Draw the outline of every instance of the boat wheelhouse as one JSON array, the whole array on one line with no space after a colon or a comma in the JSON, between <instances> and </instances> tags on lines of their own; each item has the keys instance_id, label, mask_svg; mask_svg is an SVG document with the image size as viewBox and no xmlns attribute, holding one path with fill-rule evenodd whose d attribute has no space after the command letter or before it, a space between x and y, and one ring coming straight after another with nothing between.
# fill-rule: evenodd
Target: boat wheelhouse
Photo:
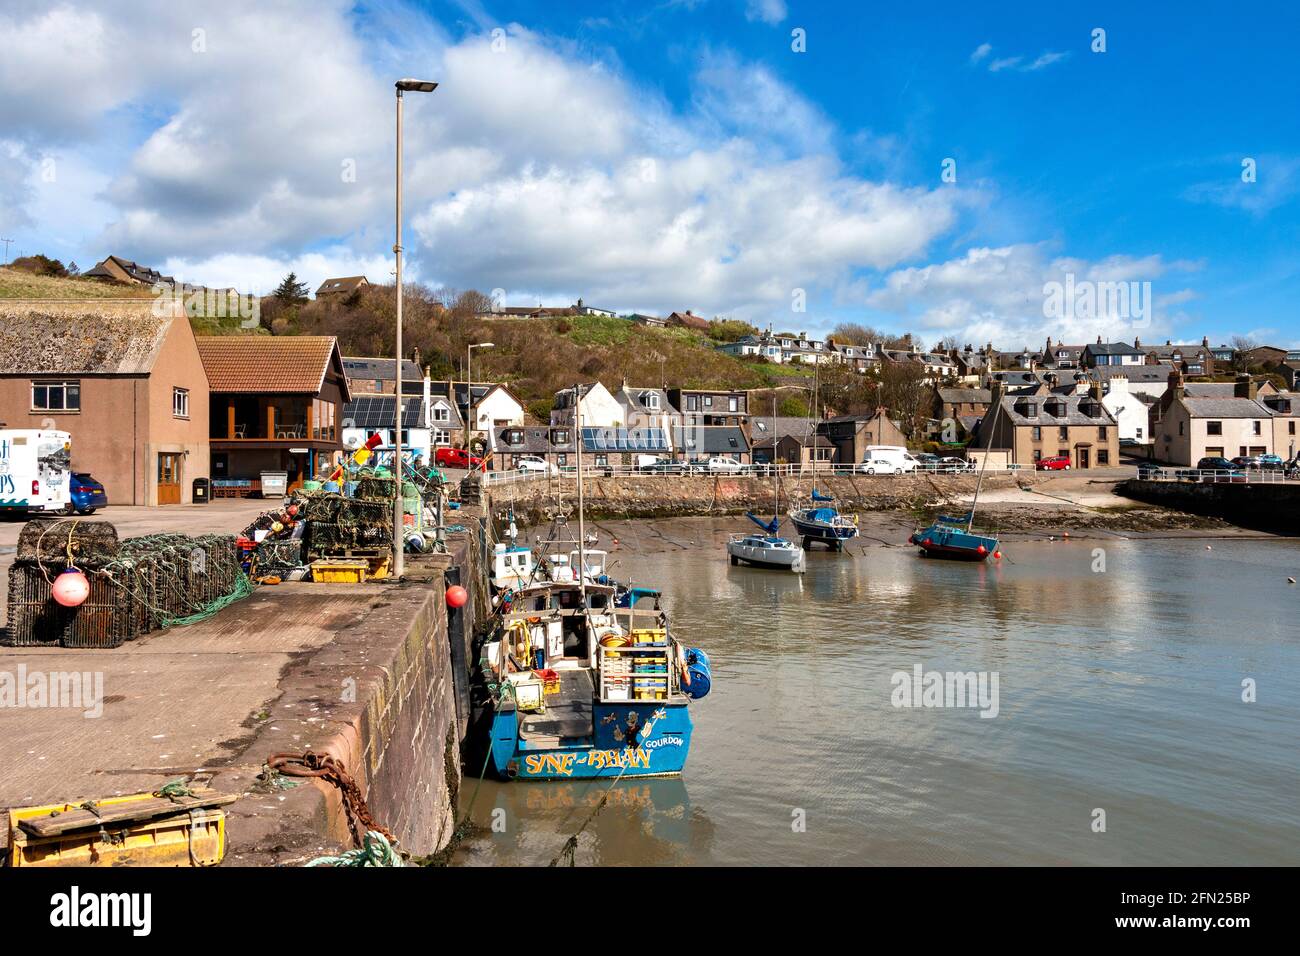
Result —
<instances>
[{"instance_id":1,"label":"boat wheelhouse","mask_svg":"<svg viewBox=\"0 0 1300 956\"><path fill-rule=\"evenodd\" d=\"M500 638L484 645L483 666L494 705L490 734L490 761L497 774L505 779L552 779L679 774L685 765L692 731L689 701L707 694L711 681L708 659L700 650L684 648L670 637L666 616L655 599L653 608L617 606L615 587L584 582L545 582L521 589L503 615Z\"/></svg>"}]
</instances>

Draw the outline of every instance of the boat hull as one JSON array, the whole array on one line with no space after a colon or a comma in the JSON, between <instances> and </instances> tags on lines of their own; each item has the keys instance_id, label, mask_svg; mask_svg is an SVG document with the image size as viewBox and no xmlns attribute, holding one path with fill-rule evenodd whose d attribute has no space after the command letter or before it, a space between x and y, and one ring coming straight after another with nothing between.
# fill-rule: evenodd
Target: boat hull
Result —
<instances>
[{"instance_id":1,"label":"boat hull","mask_svg":"<svg viewBox=\"0 0 1300 956\"><path fill-rule=\"evenodd\" d=\"M833 525L801 519L792 514L790 520L806 546L812 542L822 543L836 550L842 550L845 542L858 536L858 527L850 525Z\"/></svg>"},{"instance_id":2,"label":"boat hull","mask_svg":"<svg viewBox=\"0 0 1300 956\"><path fill-rule=\"evenodd\" d=\"M926 556L953 560L976 561L985 561L998 550L998 542L996 538L972 534L962 530L941 525L935 525L914 534L911 538L911 542L921 548L922 554Z\"/></svg>"},{"instance_id":3,"label":"boat hull","mask_svg":"<svg viewBox=\"0 0 1300 956\"><path fill-rule=\"evenodd\" d=\"M520 736L517 712L512 709L494 715L492 728L491 765L497 776L505 780L561 780L679 775L683 772L690 747L692 724L687 703L683 700L669 701L610 701L593 703L593 736L541 744Z\"/></svg>"},{"instance_id":4,"label":"boat hull","mask_svg":"<svg viewBox=\"0 0 1300 956\"><path fill-rule=\"evenodd\" d=\"M802 549L773 549L749 547L732 541L728 546L728 551L733 563L743 562L753 567L802 573L806 567L806 559Z\"/></svg>"}]
</instances>

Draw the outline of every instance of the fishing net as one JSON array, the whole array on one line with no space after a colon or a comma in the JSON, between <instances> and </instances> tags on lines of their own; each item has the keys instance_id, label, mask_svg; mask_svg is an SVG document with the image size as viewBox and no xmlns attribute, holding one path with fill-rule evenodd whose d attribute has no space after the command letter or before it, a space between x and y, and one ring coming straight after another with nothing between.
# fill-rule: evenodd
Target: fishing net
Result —
<instances>
[{"instance_id":1,"label":"fishing net","mask_svg":"<svg viewBox=\"0 0 1300 956\"><path fill-rule=\"evenodd\" d=\"M52 528L23 530L31 546L15 562L9 573L9 627L5 643L27 646L112 647L156 629L203 620L251 591L251 585L241 568L234 536L212 534L193 537L180 534L158 534L117 541L115 528L106 522L68 522ZM65 608L54 600L52 590L56 577L71 566L84 572L91 591L87 600L76 608ZM63 540L62 552L49 547L50 540Z\"/></svg>"}]
</instances>

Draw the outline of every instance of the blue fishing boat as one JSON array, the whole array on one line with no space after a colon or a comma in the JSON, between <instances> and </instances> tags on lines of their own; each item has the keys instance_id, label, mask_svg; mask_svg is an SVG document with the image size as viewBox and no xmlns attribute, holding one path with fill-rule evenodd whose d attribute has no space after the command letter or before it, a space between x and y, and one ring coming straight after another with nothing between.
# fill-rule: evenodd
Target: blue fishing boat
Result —
<instances>
[{"instance_id":1,"label":"blue fishing boat","mask_svg":"<svg viewBox=\"0 0 1300 956\"><path fill-rule=\"evenodd\" d=\"M618 606L615 586L578 581L538 583L514 595L496 639L483 645L482 669L492 704L489 759L492 768L501 779L541 780L672 775L683 772L693 733L689 703L707 695L711 687L711 665L703 650L683 647L670 635L666 615L659 607Z\"/></svg>"},{"instance_id":2,"label":"blue fishing boat","mask_svg":"<svg viewBox=\"0 0 1300 956\"><path fill-rule=\"evenodd\" d=\"M954 517L940 515L930 526L915 532L909 537L909 542L920 547L922 556L937 557L961 560L982 561L995 554L1000 555L998 538L971 533L970 526L972 515Z\"/></svg>"},{"instance_id":3,"label":"blue fishing boat","mask_svg":"<svg viewBox=\"0 0 1300 956\"><path fill-rule=\"evenodd\" d=\"M712 679L710 662L703 650L682 646L671 634L658 591L614 582L605 572L604 552L589 550L584 523L581 455L577 467L578 535L574 552L550 554L545 561L551 573L540 579L531 577L497 604L498 624L491 639L482 644L479 671L487 703L488 765L504 780L556 780L680 775L688 757L692 732L689 704L709 694Z\"/></svg>"},{"instance_id":4,"label":"blue fishing boat","mask_svg":"<svg viewBox=\"0 0 1300 956\"><path fill-rule=\"evenodd\" d=\"M839 513L833 502L833 497L819 493L814 486L811 495L812 503L809 507L792 510L788 516L802 540L803 547L808 548L812 542L820 542L837 551L843 551L845 542L857 536L859 532L856 520Z\"/></svg>"}]
</instances>

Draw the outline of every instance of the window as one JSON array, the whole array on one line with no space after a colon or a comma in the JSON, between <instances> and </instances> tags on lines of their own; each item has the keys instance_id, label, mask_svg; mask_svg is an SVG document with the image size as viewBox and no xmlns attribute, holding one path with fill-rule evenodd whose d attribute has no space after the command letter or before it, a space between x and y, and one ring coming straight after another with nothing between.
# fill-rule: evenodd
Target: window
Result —
<instances>
[{"instance_id":1,"label":"window","mask_svg":"<svg viewBox=\"0 0 1300 956\"><path fill-rule=\"evenodd\" d=\"M1257 420L1253 422L1253 435L1261 435L1261 431L1262 423Z\"/></svg>"},{"instance_id":2,"label":"window","mask_svg":"<svg viewBox=\"0 0 1300 956\"><path fill-rule=\"evenodd\" d=\"M1296 435L1296 422L1293 420L1288 422L1288 435Z\"/></svg>"},{"instance_id":3,"label":"window","mask_svg":"<svg viewBox=\"0 0 1300 956\"><path fill-rule=\"evenodd\" d=\"M1106 449L1098 449L1097 454L1096 462L1098 466L1109 465L1109 451Z\"/></svg>"},{"instance_id":4,"label":"window","mask_svg":"<svg viewBox=\"0 0 1300 956\"><path fill-rule=\"evenodd\" d=\"M1058 451L1058 457L1067 458L1067 460L1070 456L1070 448L1059 448Z\"/></svg>"},{"instance_id":5,"label":"window","mask_svg":"<svg viewBox=\"0 0 1300 956\"><path fill-rule=\"evenodd\" d=\"M703 396L703 407L707 408L711 408L713 404L713 398L711 395Z\"/></svg>"},{"instance_id":6,"label":"window","mask_svg":"<svg viewBox=\"0 0 1300 956\"><path fill-rule=\"evenodd\" d=\"M1060 426L1058 429L1058 440L1065 441L1069 440L1068 426Z\"/></svg>"},{"instance_id":7,"label":"window","mask_svg":"<svg viewBox=\"0 0 1300 956\"><path fill-rule=\"evenodd\" d=\"M173 391L173 416L179 418L189 418L189 390L174 386Z\"/></svg>"},{"instance_id":8,"label":"window","mask_svg":"<svg viewBox=\"0 0 1300 956\"><path fill-rule=\"evenodd\" d=\"M556 457L556 462L559 467L567 467L567 454L563 453L559 453Z\"/></svg>"},{"instance_id":9,"label":"window","mask_svg":"<svg viewBox=\"0 0 1300 956\"><path fill-rule=\"evenodd\" d=\"M32 409L51 411L80 411L80 383L74 379L64 381L34 381L32 385Z\"/></svg>"},{"instance_id":10,"label":"window","mask_svg":"<svg viewBox=\"0 0 1300 956\"><path fill-rule=\"evenodd\" d=\"M433 429L433 440L435 445L440 446L446 446L450 445L450 431L442 429Z\"/></svg>"},{"instance_id":11,"label":"window","mask_svg":"<svg viewBox=\"0 0 1300 956\"><path fill-rule=\"evenodd\" d=\"M1224 457L1224 447L1218 447L1208 446L1205 450L1206 454L1205 457Z\"/></svg>"},{"instance_id":12,"label":"window","mask_svg":"<svg viewBox=\"0 0 1300 956\"><path fill-rule=\"evenodd\" d=\"M1037 441L1041 440L1042 436L1042 430L1040 426L1032 426L1031 435L1032 440Z\"/></svg>"},{"instance_id":13,"label":"window","mask_svg":"<svg viewBox=\"0 0 1300 956\"><path fill-rule=\"evenodd\" d=\"M738 412L738 398L732 395L728 400L728 407L730 412Z\"/></svg>"},{"instance_id":14,"label":"window","mask_svg":"<svg viewBox=\"0 0 1300 956\"><path fill-rule=\"evenodd\" d=\"M553 432L552 439L552 444L564 444L569 442L569 431L561 429Z\"/></svg>"},{"instance_id":15,"label":"window","mask_svg":"<svg viewBox=\"0 0 1300 956\"><path fill-rule=\"evenodd\" d=\"M608 466L608 454L599 454L595 456L595 463L597 467L604 467Z\"/></svg>"},{"instance_id":16,"label":"window","mask_svg":"<svg viewBox=\"0 0 1300 956\"><path fill-rule=\"evenodd\" d=\"M1138 426L1135 430L1136 434L1135 437L1140 440L1143 436L1143 428Z\"/></svg>"},{"instance_id":17,"label":"window","mask_svg":"<svg viewBox=\"0 0 1300 956\"><path fill-rule=\"evenodd\" d=\"M687 410L692 411L698 410L698 397L693 395L687 397Z\"/></svg>"},{"instance_id":18,"label":"window","mask_svg":"<svg viewBox=\"0 0 1300 956\"><path fill-rule=\"evenodd\" d=\"M1180 437L1184 435L1184 422L1180 421L1178 425L1178 433Z\"/></svg>"},{"instance_id":19,"label":"window","mask_svg":"<svg viewBox=\"0 0 1300 956\"><path fill-rule=\"evenodd\" d=\"M648 393L645 397L645 404L647 408L654 409L659 409L659 396L655 393Z\"/></svg>"},{"instance_id":20,"label":"window","mask_svg":"<svg viewBox=\"0 0 1300 956\"><path fill-rule=\"evenodd\" d=\"M450 421L450 408L444 404L436 404L432 410L432 420L437 423L446 423Z\"/></svg>"},{"instance_id":21,"label":"window","mask_svg":"<svg viewBox=\"0 0 1300 956\"><path fill-rule=\"evenodd\" d=\"M1033 461L1038 462L1042 457L1042 451L1036 448L1033 452Z\"/></svg>"},{"instance_id":22,"label":"window","mask_svg":"<svg viewBox=\"0 0 1300 956\"><path fill-rule=\"evenodd\" d=\"M1099 440L1107 440L1107 426L1102 425L1098 427L1098 434Z\"/></svg>"},{"instance_id":23,"label":"window","mask_svg":"<svg viewBox=\"0 0 1300 956\"><path fill-rule=\"evenodd\" d=\"M1207 421L1207 435L1222 435L1222 421Z\"/></svg>"}]
</instances>

